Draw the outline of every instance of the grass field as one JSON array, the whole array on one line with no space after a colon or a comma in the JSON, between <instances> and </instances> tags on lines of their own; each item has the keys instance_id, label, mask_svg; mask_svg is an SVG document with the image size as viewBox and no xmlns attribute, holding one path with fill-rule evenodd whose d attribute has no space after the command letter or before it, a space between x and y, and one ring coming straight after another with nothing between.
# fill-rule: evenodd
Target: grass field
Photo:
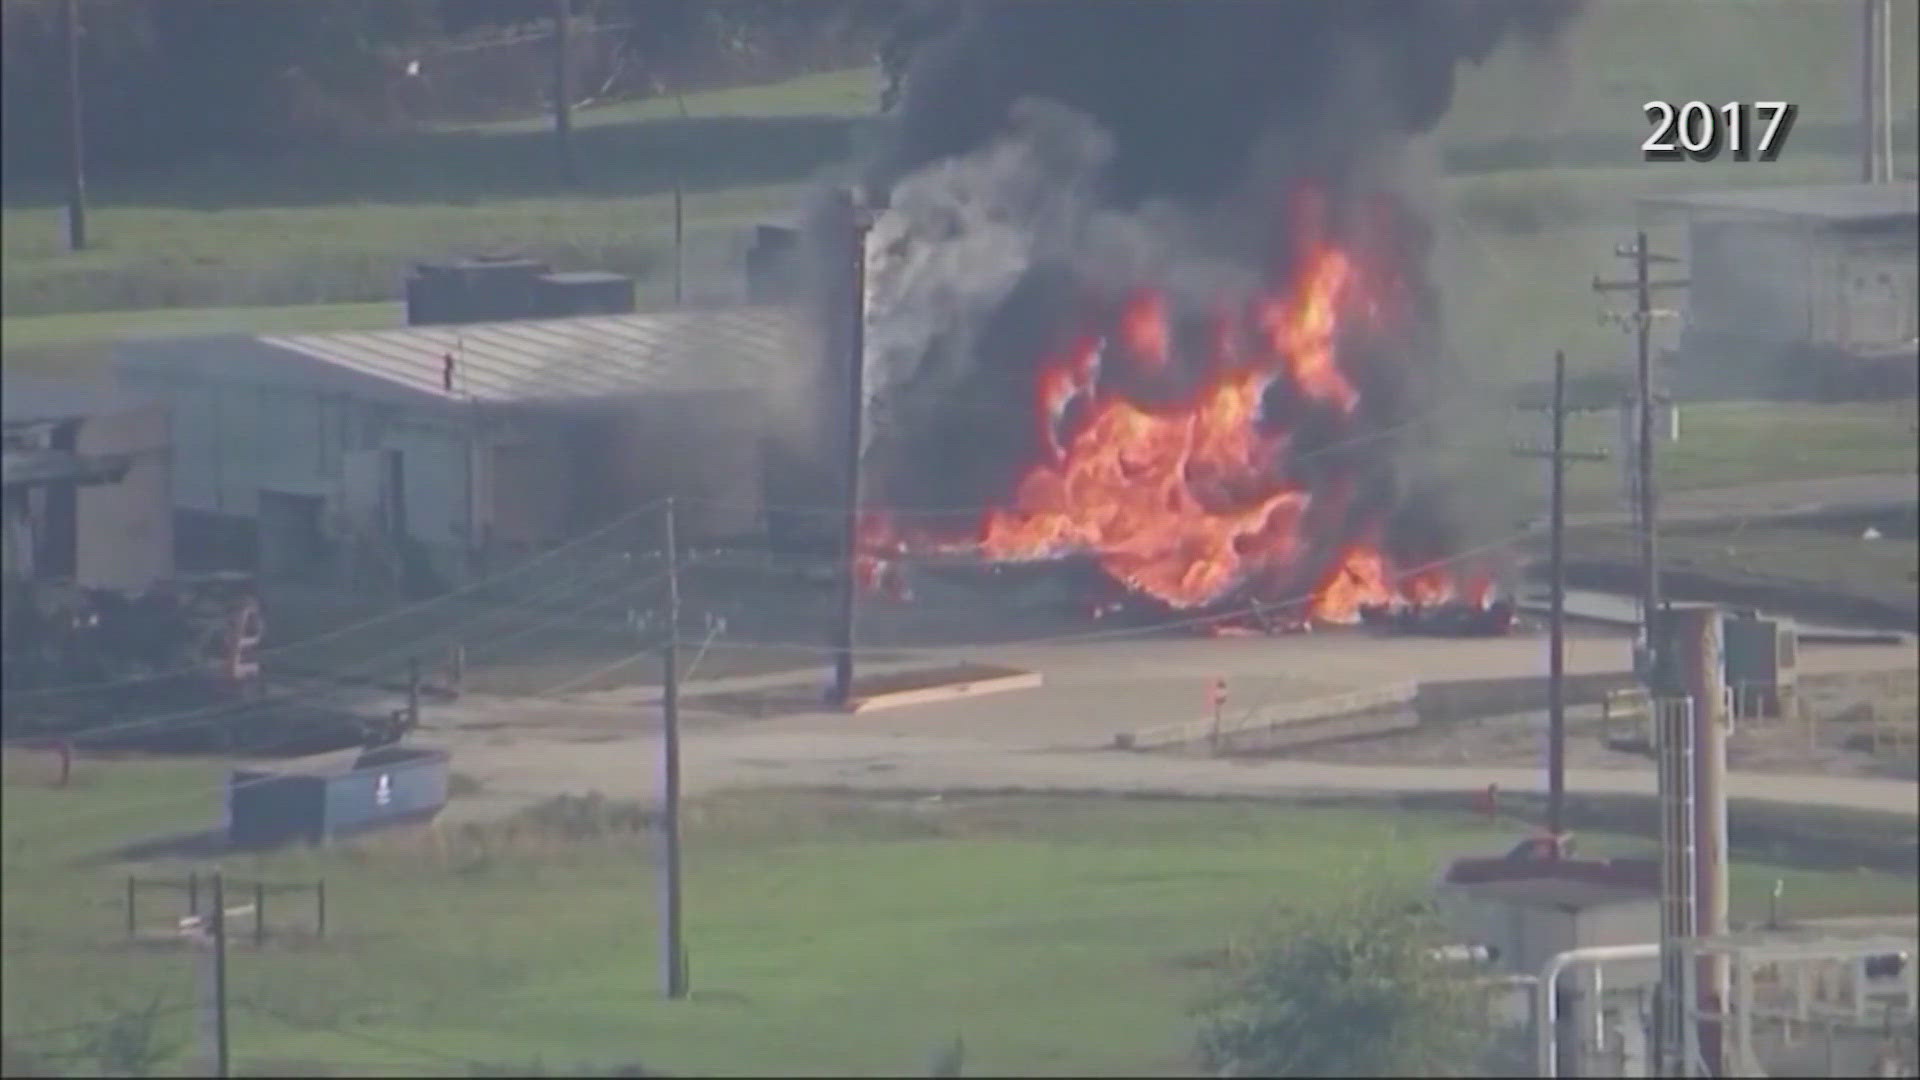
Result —
<instances>
[{"instance_id":1,"label":"grass field","mask_svg":"<svg viewBox=\"0 0 1920 1080\"><path fill-rule=\"evenodd\" d=\"M1677 492L1782 480L1806 480L1855 475L1912 473L1916 467L1915 404L1908 401L1839 403L1714 402L1683 405L1679 441L1660 443L1655 454L1658 491ZM1489 512L1514 520L1540 517L1547 509L1547 476L1544 461L1515 459L1510 450L1516 446L1545 447L1550 439L1543 413L1513 413L1500 420L1477 424L1469 415L1437 434L1438 447L1420 454L1414 466L1459 493L1487 495ZM1566 476L1569 513L1624 510L1617 412L1610 411L1569 417L1567 443L1570 450L1606 452L1608 461L1570 463Z\"/></svg>"},{"instance_id":2,"label":"grass field","mask_svg":"<svg viewBox=\"0 0 1920 1080\"><path fill-rule=\"evenodd\" d=\"M1655 457L1659 490L1678 491L1730 486L1768 480L1794 480L1880 473L1911 473L1916 468L1913 400L1869 403L1824 404L1735 402L1689 405L1682 408L1680 440L1658 446ZM1621 483L1618 461L1569 467L1569 505L1577 509L1619 504ZM1618 452L1617 415L1609 413L1569 419L1568 446Z\"/></svg>"},{"instance_id":3,"label":"grass field","mask_svg":"<svg viewBox=\"0 0 1920 1080\"><path fill-rule=\"evenodd\" d=\"M231 962L235 1055L244 1069L349 1073L466 1072L469 1062L562 1068L638 1061L676 1074L916 1074L934 1048L962 1035L970 1074L1165 1074L1188 1069L1186 1006L1205 983L1204 959L1274 904L1334 903L1353 884L1384 877L1417 887L1449 856L1503 850L1517 831L1462 814L1293 808L1249 803L1020 798L885 803L772 792L704 801L689 812L687 920L694 999L677 1005L659 999L651 845L628 815L579 807L472 834L450 831L442 846L406 834L373 838L356 847L227 860L227 873L276 881L327 878L331 932L327 942L236 949ZM19 1051L55 1050L67 1036L32 1036L161 999L176 1009L193 1000L190 956L123 944L122 867L75 865L119 842L214 821L213 770L200 765L82 763L79 786L61 792L13 781L5 793L5 1033ZM1735 909L1756 913L1778 877L1792 913L1911 910L1913 881L1877 873L1821 874L1749 862L1734 869ZM1597 835L1582 837L1586 850L1625 851L1639 842ZM176 1010L160 1023L168 1041L188 1039L188 1018ZM171 917L156 901L151 921Z\"/></svg>"},{"instance_id":4,"label":"grass field","mask_svg":"<svg viewBox=\"0 0 1920 1080\"><path fill-rule=\"evenodd\" d=\"M1805 522L1673 527L1662 532L1661 564L1668 573L1711 580L1723 589L1758 590L1753 596L1797 597L1810 617L1824 610L1839 616L1851 612L1881 624L1912 627L1920 616L1920 587L1912 576L1920 561L1920 544L1914 537L1913 512L1881 516L1871 539L1859 519L1823 524ZM1571 530L1568 541L1568 558L1630 567L1637 562L1637 539L1626 530Z\"/></svg>"},{"instance_id":5,"label":"grass field","mask_svg":"<svg viewBox=\"0 0 1920 1080\"><path fill-rule=\"evenodd\" d=\"M868 131L878 82L870 70L813 75L779 84L612 105L583 112L578 121L584 184L566 188L550 165L550 138L541 119L455 125L274 155L199 159L139 174L94 177L93 249L77 255L62 251L62 214L55 193L8 190L0 252L7 337L47 337L55 328L15 324L13 317L83 311L359 303L392 299L410 260L489 249L529 250L569 267L606 267L657 281L665 263L673 180L685 180L692 243L711 243L759 216L788 209L808 181L845 161ZM1734 5L1621 0L1593 6L1557 54L1543 57L1512 50L1463 75L1456 107L1438 133L1451 181L1444 274L1459 348L1506 370L1565 347L1578 363L1594 362L1619 344L1595 323L1587 279L1608 267L1628 197L1641 191L1702 183L1763 184L1850 177L1856 26L1829 6L1766 0ZM1770 165L1642 167L1637 160L1645 99L1757 98L1793 100L1802 113L1788 153ZM1912 7L1898 5L1893 82L1900 145L1911 148L1914 130ZM237 316L229 325L251 330L257 321ZM107 322L102 336L127 329Z\"/></svg>"}]
</instances>

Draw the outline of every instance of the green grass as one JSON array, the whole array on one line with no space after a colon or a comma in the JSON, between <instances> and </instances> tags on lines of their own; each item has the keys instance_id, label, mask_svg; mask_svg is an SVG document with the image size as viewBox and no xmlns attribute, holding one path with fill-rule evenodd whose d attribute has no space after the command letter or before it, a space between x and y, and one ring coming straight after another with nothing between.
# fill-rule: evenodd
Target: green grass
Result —
<instances>
[{"instance_id":1,"label":"green grass","mask_svg":"<svg viewBox=\"0 0 1920 1080\"><path fill-rule=\"evenodd\" d=\"M1551 135L1585 131L1632 138L1618 150L1623 161L1638 161L1638 146L1649 130L1640 106L1648 100L1684 101L1783 100L1799 104L1801 132L1856 123L1861 19L1858 6L1790 0L1609 0L1588 5L1555 54L1537 58L1515 49L1493 57L1485 69L1466 73L1446 130L1467 137L1498 138L1529 130ZM1895 118L1911 118L1916 102L1916 5L1893 4L1890 87ZM1527 93L1513 93L1515 83L1527 87Z\"/></svg>"},{"instance_id":2,"label":"green grass","mask_svg":"<svg viewBox=\"0 0 1920 1080\"><path fill-rule=\"evenodd\" d=\"M583 182L565 185L554 168L551 135L538 121L440 127L270 155L208 157L136 174L98 178L92 185L91 247L78 255L65 250L64 212L57 197L43 192L11 192L3 214L4 306L13 315L109 309L359 303L394 298L412 261L504 249L535 254L568 268L605 268L631 273L656 289L670 254L673 184L683 182L690 245L712 244L760 217L795 206L803 182L850 156L856 116L872 113L872 73L842 72L758 87L686 95L684 120L674 100L658 100L585 111L575 137Z\"/></svg>"},{"instance_id":3,"label":"green grass","mask_svg":"<svg viewBox=\"0 0 1920 1080\"><path fill-rule=\"evenodd\" d=\"M1718 402L1682 405L1680 441L1660 444L1656 451L1657 489L1669 493L1768 482L1862 475L1912 473L1916 468L1915 402L1911 400L1861 403ZM1514 459L1510 449L1516 445L1543 447L1549 442L1544 413L1525 413L1477 424L1466 414L1441 434L1442 447L1419 455L1410 465L1468 496L1483 494L1493 501L1486 511L1508 521L1543 515L1546 504L1546 471L1543 461ZM1606 461L1569 464L1566 494L1570 513L1624 510L1617 412L1577 414L1568 420L1567 447L1576 451L1603 451L1612 456Z\"/></svg>"},{"instance_id":4,"label":"green grass","mask_svg":"<svg viewBox=\"0 0 1920 1080\"><path fill-rule=\"evenodd\" d=\"M364 329L403 325L405 318L404 306L393 302L218 308L165 308L142 310L86 312L0 318L0 337L10 355L90 343L231 333L313 332Z\"/></svg>"},{"instance_id":5,"label":"green grass","mask_svg":"<svg viewBox=\"0 0 1920 1080\"><path fill-rule=\"evenodd\" d=\"M1915 542L1910 511L1902 528L1883 518L1882 536L1864 539L1865 527L1857 521L1823 527L1811 524L1772 524L1674 527L1664 531L1660 541L1661 564L1668 572L1703 576L1728 588L1763 590L1761 596L1811 598L1823 609L1886 623L1912 625L1920 606L1920 589L1911 576L1920 561L1920 543ZM1624 530L1609 532L1572 530L1568 539L1568 558L1633 566L1639 557L1635 538Z\"/></svg>"},{"instance_id":6,"label":"green grass","mask_svg":"<svg viewBox=\"0 0 1920 1080\"><path fill-rule=\"evenodd\" d=\"M995 798L920 805L770 793L702 801L689 812L687 919L695 997L677 1005L659 999L651 841L592 812L473 835L450 830L444 848L403 834L370 839L358 847L227 860L229 874L328 882L333 939L323 945L237 949L229 966L234 995L293 1018L293 1025L245 1010L234 1019L234 1049L241 1063L319 1063L338 1072L461 1068L430 1056L557 1067L637 1061L678 1074L915 1073L955 1033L966 1038L968 1073L1086 1074L1169 1073L1187 1070L1185 1008L1206 978L1195 960L1250 927L1268 905L1334 902L1351 885L1379 874L1417 887L1446 857L1505 849L1514 834L1465 814L1313 809L1251 803ZM5 792L5 1029L11 1035L86 1021L164 992L175 1005L191 1000L188 956L121 946L120 868L79 869L71 860L124 839L215 819L211 769L175 765L82 763L82 787L62 792L10 783ZM1776 877L1795 912L1911 909L1912 881L1877 873L1827 874L1740 863L1733 874L1736 908L1753 912ZM1586 840L1604 851L1640 845L1597 835ZM185 1017L172 1016L167 1033L186 1037Z\"/></svg>"},{"instance_id":7,"label":"green grass","mask_svg":"<svg viewBox=\"0 0 1920 1080\"><path fill-rule=\"evenodd\" d=\"M93 177L95 249L66 254L57 193L9 190L4 212L3 305L13 315L108 309L354 303L394 298L408 261L504 247L533 252L567 266L622 269L657 283L667 249L669 191L677 174L686 181L691 236L702 244L767 212L787 209L809 179L844 162L862 137L878 85L873 71L864 69L585 110L577 120L584 182L576 188L559 183L543 118L455 125L269 155L209 157L142 173ZM1623 230L1617 176L1593 178L1609 197L1570 214L1567 166L1612 168L1649 187L1706 182L1745 184L1850 176L1855 19L1829 6L1766 0L1688 4L1624 1L1592 6L1559 54L1545 59L1514 49L1463 75L1456 107L1440 135L1453 168L1479 174L1528 168L1520 185L1538 187L1501 211L1543 223L1516 228L1475 219L1488 193L1456 189L1470 248L1492 249L1445 268L1450 287L1461 349L1509 369L1563 346L1583 361L1615 345L1592 328L1593 300L1583 289ZM1650 98L1781 98L1801 104L1801 125L1782 160L1763 166L1641 166L1636 159L1645 124L1639 104ZM1911 5L1902 5L1895 34L1895 110L1903 146L1913 139Z\"/></svg>"},{"instance_id":8,"label":"green grass","mask_svg":"<svg viewBox=\"0 0 1920 1080\"><path fill-rule=\"evenodd\" d=\"M1682 406L1680 441L1660 444L1655 457L1659 490L1672 492L1732 486L1756 482L1889 473L1912 473L1916 466L1913 400L1888 402L1834 404L1731 402ZM1570 503L1601 503L1619 498L1620 481L1617 461L1576 467L1569 471ZM1604 447L1617 452L1617 415L1603 413L1569 420L1568 445L1578 448Z\"/></svg>"}]
</instances>

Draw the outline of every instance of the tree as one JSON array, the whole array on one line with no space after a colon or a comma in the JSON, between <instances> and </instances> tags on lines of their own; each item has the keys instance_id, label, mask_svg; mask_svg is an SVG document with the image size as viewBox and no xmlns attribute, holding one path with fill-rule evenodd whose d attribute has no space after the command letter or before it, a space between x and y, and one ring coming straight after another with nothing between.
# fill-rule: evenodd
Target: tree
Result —
<instances>
[{"instance_id":1,"label":"tree","mask_svg":"<svg viewBox=\"0 0 1920 1080\"><path fill-rule=\"evenodd\" d=\"M1231 949L1223 982L1200 1006L1197 1050L1202 1066L1219 1075L1290 1076L1478 1075L1489 1045L1490 1026L1486 995L1460 970L1435 952L1445 940L1427 909L1392 891L1371 888L1347 903L1315 910L1283 912L1273 927L1246 947Z\"/></svg>"}]
</instances>

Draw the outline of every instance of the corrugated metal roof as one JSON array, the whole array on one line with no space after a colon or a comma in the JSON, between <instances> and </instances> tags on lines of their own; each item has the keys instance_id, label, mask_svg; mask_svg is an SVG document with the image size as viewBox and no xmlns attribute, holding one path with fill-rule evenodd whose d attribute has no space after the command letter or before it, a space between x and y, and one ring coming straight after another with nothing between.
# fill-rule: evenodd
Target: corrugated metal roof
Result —
<instances>
[{"instance_id":1,"label":"corrugated metal roof","mask_svg":"<svg viewBox=\"0 0 1920 1080\"><path fill-rule=\"evenodd\" d=\"M1887 184L1839 184L1702 192L1679 195L1647 197L1640 200L1643 206L1704 211L1727 211L1814 219L1835 224L1852 222L1895 221L1920 215L1920 184L1906 182Z\"/></svg>"},{"instance_id":2,"label":"corrugated metal roof","mask_svg":"<svg viewBox=\"0 0 1920 1080\"><path fill-rule=\"evenodd\" d=\"M427 395L493 402L554 402L645 393L764 388L802 373L808 344L801 313L783 307L741 307L447 326L422 326L376 331L261 336L262 343ZM454 390L448 396L443 383L445 359L454 356Z\"/></svg>"},{"instance_id":3,"label":"corrugated metal roof","mask_svg":"<svg viewBox=\"0 0 1920 1080\"><path fill-rule=\"evenodd\" d=\"M132 392L110 380L94 378L60 378L8 373L0 381L0 413L9 424L82 419L131 411L151 403L149 399Z\"/></svg>"}]
</instances>

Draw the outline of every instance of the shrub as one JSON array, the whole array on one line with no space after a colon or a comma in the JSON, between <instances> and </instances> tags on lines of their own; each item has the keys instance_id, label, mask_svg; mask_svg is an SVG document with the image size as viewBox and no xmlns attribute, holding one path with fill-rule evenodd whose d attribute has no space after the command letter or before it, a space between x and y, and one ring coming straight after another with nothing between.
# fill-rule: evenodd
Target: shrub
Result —
<instances>
[{"instance_id":1,"label":"shrub","mask_svg":"<svg viewBox=\"0 0 1920 1080\"><path fill-rule=\"evenodd\" d=\"M1197 1054L1203 1066L1218 1075L1299 1076L1475 1075L1491 1042L1487 1000L1477 985L1434 953L1444 939L1425 908L1389 891L1370 890L1335 908L1283 913L1272 928L1248 945L1231 949L1223 982L1198 1008Z\"/></svg>"}]
</instances>

